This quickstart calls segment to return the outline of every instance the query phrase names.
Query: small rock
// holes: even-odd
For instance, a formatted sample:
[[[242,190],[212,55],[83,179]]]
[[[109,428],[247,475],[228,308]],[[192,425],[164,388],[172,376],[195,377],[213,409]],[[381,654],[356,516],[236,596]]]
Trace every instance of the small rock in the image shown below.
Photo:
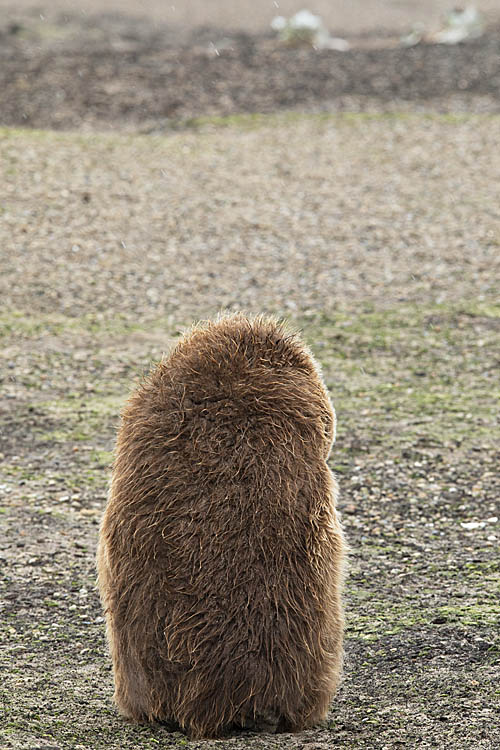
[[[466,530],[470,530],[481,529],[485,527],[485,523],[483,522],[471,521],[473,522],[461,522],[461,526]]]
[[[447,622],[447,618],[445,616],[441,615],[431,620],[432,624],[443,624]]]

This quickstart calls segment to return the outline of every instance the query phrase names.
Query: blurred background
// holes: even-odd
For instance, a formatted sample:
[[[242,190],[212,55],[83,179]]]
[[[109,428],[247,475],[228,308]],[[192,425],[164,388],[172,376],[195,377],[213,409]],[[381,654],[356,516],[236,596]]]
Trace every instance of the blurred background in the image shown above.
[[[24,0],[16,4],[0,3],[0,123],[35,127],[158,131],[172,123],[200,116],[289,110],[334,111],[429,109],[440,111],[497,111],[500,94],[498,36],[500,9],[496,0],[483,0],[459,10],[448,0],[417,2],[321,2],[302,3],[258,0],[254,3],[220,2],[99,2],[91,0],[76,4],[58,0],[45,6]]]
[[[304,8],[321,17],[331,29],[355,35],[368,32],[401,33],[414,23],[421,22],[433,26],[439,23],[442,15],[455,7],[449,0],[310,0],[304,3],[299,0],[259,0],[249,3],[238,0],[183,0],[179,2],[164,2],[160,0],[107,0],[103,2],[91,0],[75,3],[68,0],[53,0],[46,4],[29,0],[20,0],[16,3],[1,0],[0,7],[11,16],[22,15],[29,12],[40,13],[55,12],[96,14],[103,13],[118,13],[138,17],[148,17],[162,23],[191,28],[210,26],[225,29],[253,32],[267,31],[272,18],[278,15],[290,17]],[[498,18],[500,11],[496,0],[479,0],[473,4],[481,12]]]

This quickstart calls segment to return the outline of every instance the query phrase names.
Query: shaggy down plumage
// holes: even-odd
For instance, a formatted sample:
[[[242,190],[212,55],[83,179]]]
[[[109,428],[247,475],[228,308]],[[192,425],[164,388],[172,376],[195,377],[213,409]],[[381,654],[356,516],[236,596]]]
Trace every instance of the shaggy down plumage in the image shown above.
[[[195,326],[131,395],[122,414],[109,499],[101,527],[98,557],[98,583],[107,621],[107,632],[114,670],[116,704],[123,715],[135,721],[172,720],[194,737],[216,737],[232,726],[274,721],[284,730],[301,730],[324,718],[341,672],[343,624],[341,594],[344,542],[335,510],[337,484],[326,463],[335,434],[335,415],[315,360],[299,338],[273,319],[236,314]]]

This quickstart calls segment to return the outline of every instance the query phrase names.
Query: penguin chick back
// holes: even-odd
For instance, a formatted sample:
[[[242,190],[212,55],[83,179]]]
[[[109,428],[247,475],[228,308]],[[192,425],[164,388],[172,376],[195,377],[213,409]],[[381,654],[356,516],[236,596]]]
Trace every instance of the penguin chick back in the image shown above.
[[[334,436],[335,416],[318,368],[309,352],[296,335],[287,332],[281,324],[266,318],[251,319],[239,314],[195,327],[157,367],[129,403],[124,414],[124,428],[131,427],[126,436],[158,449],[158,461],[168,460],[174,450],[182,465],[209,474],[217,468],[220,478],[249,466],[247,462],[265,464],[271,453],[283,461],[290,452],[298,461],[306,459],[308,453],[328,456]]]
[[[292,728],[304,727],[324,716],[339,679],[342,657],[342,616],[340,596],[344,539],[335,514],[336,483],[326,464],[335,433],[335,416],[317,363],[299,338],[273,319],[237,314],[195,326],[156,367],[128,401],[122,415],[109,501],[103,520],[98,564],[101,597],[107,610],[108,636],[113,656],[117,704],[124,715],[138,719],[175,719],[194,736],[215,736],[230,724],[271,715]]]

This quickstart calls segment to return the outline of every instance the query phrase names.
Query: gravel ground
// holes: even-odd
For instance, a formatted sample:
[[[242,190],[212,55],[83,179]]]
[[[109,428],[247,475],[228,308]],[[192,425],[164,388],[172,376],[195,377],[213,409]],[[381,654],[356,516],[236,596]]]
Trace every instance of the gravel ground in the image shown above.
[[[500,746],[498,689],[500,664],[498,423],[500,310],[500,148],[498,33],[451,49],[426,46],[404,51],[382,44],[380,32],[346,55],[280,49],[255,27],[231,35],[233,49],[212,50],[228,29],[199,29],[194,22],[207,10],[194,3],[192,25],[177,36],[149,18],[63,16],[36,13],[3,14],[0,39],[0,119],[6,124],[81,131],[0,130],[1,197],[0,214],[0,654],[0,750],[134,750],[163,747],[240,750],[432,748],[493,750]],[[218,743],[193,743],[164,727],[132,727],[118,718],[111,704],[111,674],[95,587],[94,554],[119,411],[129,388],[193,318],[211,316],[223,308],[276,312],[299,326],[321,362],[337,411],[340,431],[331,462],[341,485],[340,506],[352,552],[346,588],[346,674],[325,726],[297,735],[235,734]],[[371,111],[365,114],[326,114],[344,108]]]
[[[162,727],[132,727],[119,720],[110,704],[111,680],[93,568],[98,520],[103,507],[117,415],[130,384],[162,354],[184,324],[225,307],[276,312],[295,320],[319,357],[338,412],[340,434],[331,462],[342,487],[341,509],[352,550],[345,597],[348,620],[346,678],[325,726],[297,735],[238,734],[220,743],[188,743],[191,748],[283,749],[476,747],[492,750],[498,746],[499,606],[498,442],[499,244],[498,118],[494,116],[295,116],[244,119],[162,137],[64,134],[6,130],[1,133],[0,158],[5,166],[0,244],[2,270],[0,471],[0,668],[4,676],[0,692],[4,710],[0,725],[1,749],[124,750],[185,745],[187,739]]]
[[[68,136],[3,132],[1,140],[2,161],[6,166],[1,234],[2,269],[0,292],[5,309],[78,316],[91,311],[100,316],[137,316],[143,320],[171,314],[184,321],[228,307],[284,312],[329,310],[371,302],[382,307],[400,302],[444,302],[459,298],[495,298],[500,270],[500,183],[499,176],[500,132],[498,117],[423,117],[413,116],[272,117],[270,121],[246,120],[240,125],[162,137]]]

